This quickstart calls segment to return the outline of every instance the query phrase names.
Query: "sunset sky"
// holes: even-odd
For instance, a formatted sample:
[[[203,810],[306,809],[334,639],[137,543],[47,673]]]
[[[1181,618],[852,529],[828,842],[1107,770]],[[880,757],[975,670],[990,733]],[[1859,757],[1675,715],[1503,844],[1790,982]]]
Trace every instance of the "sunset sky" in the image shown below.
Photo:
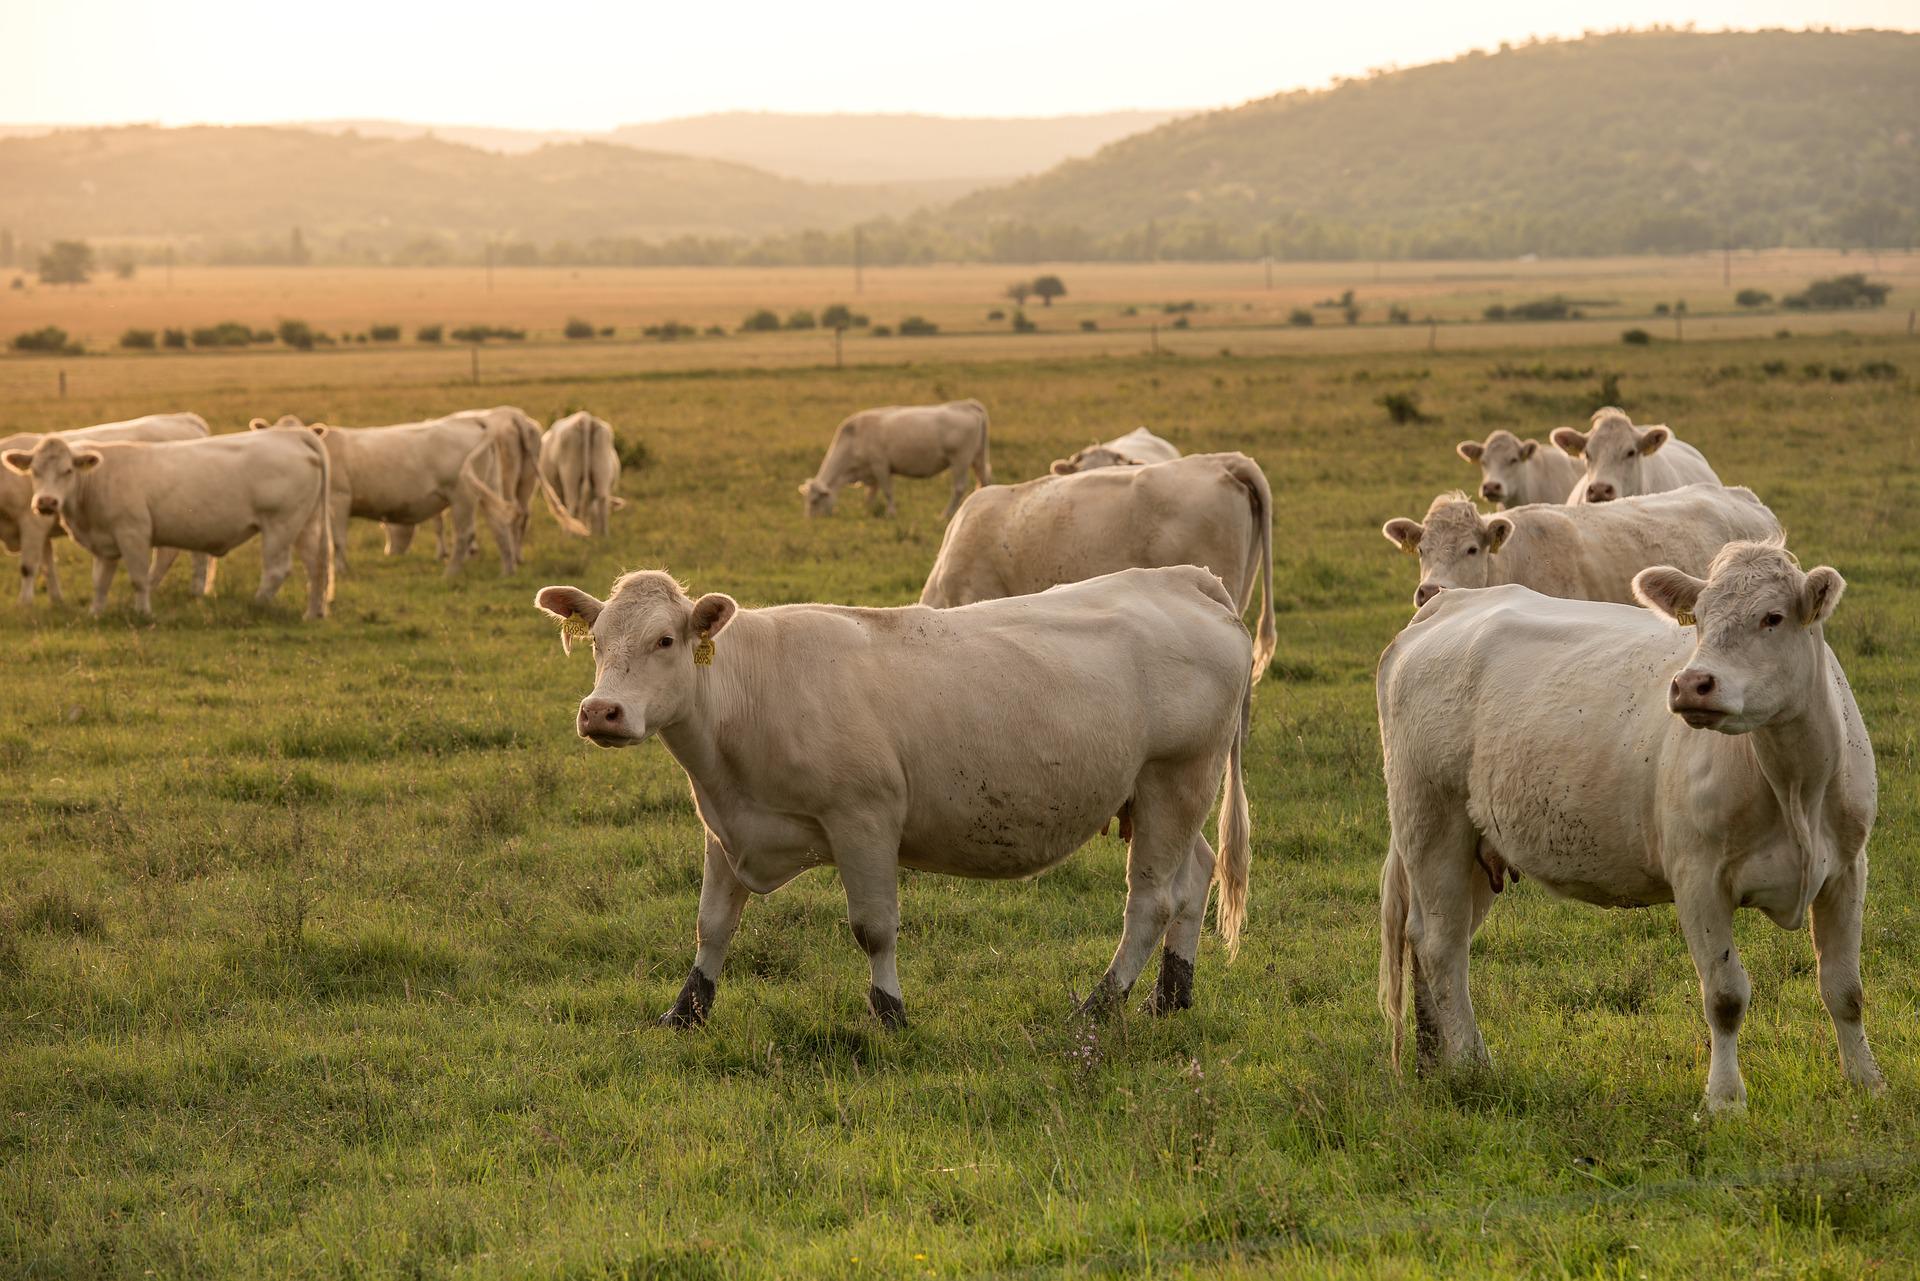
[[[290,6],[249,0],[64,0],[60,3],[8,3],[0,17],[0,45],[10,52],[0,84],[0,123],[255,122],[362,117],[552,129],[587,129],[717,110],[914,111],[956,115],[1056,114],[1130,107],[1204,107],[1230,104],[1391,64],[1410,65],[1526,38],[1665,22],[1702,27],[1920,27],[1920,5],[1910,0],[1709,0],[1496,0],[1490,4],[1233,2],[975,0],[954,6],[862,0],[825,4],[739,0],[726,4],[637,2],[600,5],[473,0],[461,6],[366,0]]]

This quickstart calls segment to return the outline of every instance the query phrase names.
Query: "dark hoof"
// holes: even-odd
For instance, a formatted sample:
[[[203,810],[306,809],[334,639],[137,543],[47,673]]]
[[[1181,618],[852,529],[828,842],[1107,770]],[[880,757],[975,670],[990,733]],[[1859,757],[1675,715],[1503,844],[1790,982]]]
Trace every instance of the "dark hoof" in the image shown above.
[[[1103,1019],[1123,1005],[1128,994],[1128,990],[1119,986],[1109,973],[1103,977],[1099,984],[1082,1002],[1077,1009],[1076,1016],[1092,1019]]]
[[[1193,1007],[1194,962],[1166,950],[1163,958],[1156,985],[1146,1004],[1147,1013],[1157,1016],[1163,1016]]]
[[[871,1012],[879,1019],[885,1029],[889,1031],[899,1030],[907,1025],[903,1000],[885,992],[877,987],[870,987],[868,999]]]
[[[704,1023],[711,1009],[715,992],[715,983],[694,966],[690,972],[674,1004],[658,1021],[659,1026],[670,1028],[688,1028],[700,1026]]]

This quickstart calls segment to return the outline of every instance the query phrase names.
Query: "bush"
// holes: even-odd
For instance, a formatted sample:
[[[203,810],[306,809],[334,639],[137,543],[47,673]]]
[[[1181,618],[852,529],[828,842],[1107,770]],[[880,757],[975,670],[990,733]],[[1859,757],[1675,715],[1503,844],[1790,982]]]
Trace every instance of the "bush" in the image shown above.
[[[883,325],[874,325],[871,330],[871,336],[876,337],[888,337],[892,336],[892,330],[889,326]]]
[[[401,336],[401,328],[397,325],[372,325],[369,331],[371,339],[375,342],[397,342]]]
[[[1028,333],[1035,332],[1039,326],[1025,315],[1023,310],[1016,309],[1012,314],[1010,321],[1012,331],[1016,333]]]
[[[1639,328],[1633,328],[1623,331],[1621,338],[1622,342],[1629,345],[1650,345],[1652,341],[1652,335],[1646,330]]]
[[[132,328],[127,330],[120,336],[119,345],[122,349],[135,350],[153,350],[156,346],[158,336],[155,330]]]
[[[420,326],[415,333],[416,341],[423,343],[439,343],[443,341],[443,326],[438,324]]]
[[[254,332],[250,326],[236,322],[224,322],[217,325],[198,327],[191,330],[191,339],[194,347],[244,347],[252,344]]]
[[[799,309],[790,314],[785,323],[785,328],[789,330],[812,330],[819,326],[813,313],[805,309]]]
[[[1045,275],[1036,278],[1032,283],[1032,290],[1042,301],[1044,306],[1050,307],[1053,299],[1067,294],[1067,289],[1060,277],[1053,275]]]
[[[312,350],[316,341],[313,329],[306,322],[294,319],[285,319],[280,322],[277,330],[280,341],[290,348],[306,351]]]
[[[1394,324],[1409,324],[1411,320],[1410,313],[1405,307],[1397,304],[1389,305],[1388,314],[1388,322]]]
[[[1001,309],[996,308],[989,311],[986,315],[986,319],[990,322],[1000,321],[1006,319],[1006,313]]]
[[[256,344],[269,344],[276,340],[273,330],[255,330],[252,334],[252,342]]]
[[[526,330],[501,326],[474,325],[452,330],[450,336],[457,342],[481,343],[491,338],[497,338],[513,341],[523,340],[526,335]]]
[[[189,336],[184,329],[174,328],[166,328],[162,336],[162,345],[169,349],[185,349],[188,345]]]
[[[722,337],[726,336],[727,332],[723,325],[713,324],[708,327],[705,331],[707,336],[716,337]]]
[[[1188,316],[1184,315],[1180,315],[1173,320],[1170,327],[1176,329],[1184,330],[1190,328],[1190,320]],[[1311,324],[1311,316],[1307,323]]]
[[[1080,320],[1080,329],[1084,332],[1096,332],[1099,327],[1097,320],[1090,318]]]
[[[615,335],[615,326],[606,326],[599,329],[599,336],[603,338],[610,338]]]
[[[1772,295],[1767,291],[1751,288],[1739,290],[1735,297],[1735,301],[1738,306],[1749,308],[1764,306],[1772,301]]]
[[[1883,306],[1892,286],[1884,283],[1868,282],[1863,273],[1850,273],[1814,282],[1801,292],[1784,297],[1781,301],[1787,307],[1795,309],[1820,309],[1827,310]]]
[[[1304,308],[1295,308],[1289,314],[1287,324],[1293,327],[1310,327],[1314,325],[1315,318],[1311,310]]]
[[[898,331],[902,336],[929,336],[938,333],[938,325],[918,315],[905,317],[899,324]]]
[[[853,313],[843,304],[835,303],[823,308],[818,321],[823,328],[842,330],[853,326]]]
[[[1489,321],[1537,321],[1567,319],[1573,311],[1568,300],[1557,296],[1510,305],[1495,304],[1485,309],[1482,316]]]
[[[1668,303],[1663,302],[1655,304],[1653,308],[1653,314],[1657,316],[1667,316],[1671,314],[1671,309]]]
[[[1163,314],[1173,315],[1183,313],[1190,313],[1197,310],[1197,304],[1191,300],[1178,303],[1167,303],[1162,305]]]
[[[129,280],[135,277],[137,270],[137,265],[130,259],[124,259],[114,263],[114,271],[117,278],[124,280]]]
[[[563,332],[566,338],[572,340],[583,340],[595,338],[596,328],[590,321],[576,317],[567,319]]]
[[[643,328],[643,336],[654,338],[661,341],[675,341],[684,337],[694,337],[698,332],[697,328],[672,320]]]
[[[780,320],[776,313],[768,309],[761,309],[751,314],[744,319],[740,327],[742,332],[777,332],[781,326]]]
[[[17,334],[12,341],[12,347],[18,351],[35,353],[77,355],[83,350],[76,344],[72,344],[66,331],[56,326],[49,325],[40,329]]]
[[[1384,408],[1393,422],[1402,425],[1427,421],[1429,417],[1421,409],[1418,393],[1414,391],[1385,393],[1375,401]]]

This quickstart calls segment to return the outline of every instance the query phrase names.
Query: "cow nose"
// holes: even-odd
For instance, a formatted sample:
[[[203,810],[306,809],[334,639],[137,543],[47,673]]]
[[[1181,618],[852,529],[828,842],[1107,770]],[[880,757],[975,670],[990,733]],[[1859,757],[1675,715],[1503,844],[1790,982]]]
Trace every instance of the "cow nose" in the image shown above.
[[[35,499],[34,506],[38,514],[51,516],[58,512],[58,500],[49,496]]]
[[[578,715],[578,733],[584,736],[624,730],[623,717],[620,705],[611,699],[589,698],[580,703]]]
[[[1481,488],[1481,494],[1487,501],[1501,501],[1504,491],[1501,484],[1489,481],[1484,483]]]
[[[1613,501],[1616,495],[1614,486],[1608,483],[1600,482],[1594,482],[1587,487],[1587,502],[1592,503],[1601,503]]]
[[[1669,700],[1671,705],[1706,700],[1717,690],[1717,679],[1710,673],[1696,671],[1689,669],[1678,674],[1671,680]]]
[[[1424,605],[1443,589],[1438,585],[1430,582],[1425,582],[1418,587],[1415,594],[1416,608]]]

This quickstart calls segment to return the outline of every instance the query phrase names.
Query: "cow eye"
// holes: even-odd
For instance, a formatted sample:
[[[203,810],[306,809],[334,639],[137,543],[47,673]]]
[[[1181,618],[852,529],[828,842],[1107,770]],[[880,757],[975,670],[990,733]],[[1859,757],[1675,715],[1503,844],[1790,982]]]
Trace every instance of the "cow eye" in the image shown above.
[[[1779,626],[1784,620],[1784,616],[1781,612],[1776,611],[1767,613],[1763,621],[1764,625],[1770,628]]]
[[[662,649],[670,648],[673,644],[673,640],[671,636],[662,636],[657,643],[657,648]]]
[[[1470,556],[1477,555],[1479,549],[1476,547],[1469,547],[1466,554]]]

